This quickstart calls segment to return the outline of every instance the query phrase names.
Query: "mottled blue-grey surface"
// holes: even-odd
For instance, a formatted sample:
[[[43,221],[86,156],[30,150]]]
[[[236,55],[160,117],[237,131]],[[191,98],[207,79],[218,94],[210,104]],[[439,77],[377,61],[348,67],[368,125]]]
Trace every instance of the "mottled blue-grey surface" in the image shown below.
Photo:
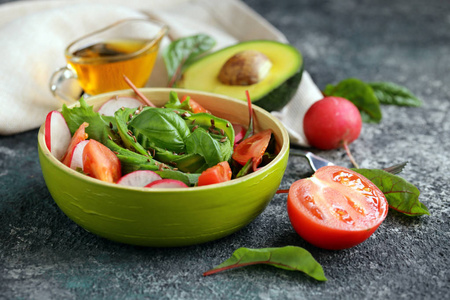
[[[314,0],[244,0],[247,4],[281,30],[304,55],[305,66],[320,88],[348,77],[356,77],[369,81],[391,81],[405,85],[425,102],[422,108],[383,106],[383,121],[379,124],[364,124],[360,138],[350,146],[361,167],[379,168],[403,161],[410,161],[402,175],[421,190],[420,200],[430,209],[431,216],[410,218],[391,211],[377,232],[361,245],[344,251],[325,251],[306,244],[291,228],[285,208],[286,195],[276,195],[263,214],[246,228],[224,239],[192,247],[169,249],[141,248],[113,243],[86,232],[71,221],[58,209],[47,190],[40,170],[36,145],[37,130],[0,139],[0,299],[141,299],[364,299],[449,299],[450,295],[450,191],[450,2],[439,0],[318,1]],[[251,266],[203,278],[202,273],[226,259],[239,247],[275,247],[293,245],[307,248],[322,265],[328,278],[327,282],[319,283],[298,272],[291,272],[264,266]],[[301,157],[291,157],[282,186],[286,188],[294,181],[311,174],[306,163]],[[315,152],[340,164],[351,166],[343,150]]]

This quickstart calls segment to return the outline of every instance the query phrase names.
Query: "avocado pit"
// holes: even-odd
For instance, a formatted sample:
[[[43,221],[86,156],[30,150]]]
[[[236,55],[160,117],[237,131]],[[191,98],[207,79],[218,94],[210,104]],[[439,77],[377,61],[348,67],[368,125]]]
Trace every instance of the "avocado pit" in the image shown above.
[[[221,83],[228,85],[241,86],[247,86],[255,84],[263,80],[269,73],[272,66],[272,63],[268,57],[259,51],[253,50],[245,50],[237,53],[227,60],[220,70],[218,77]]]

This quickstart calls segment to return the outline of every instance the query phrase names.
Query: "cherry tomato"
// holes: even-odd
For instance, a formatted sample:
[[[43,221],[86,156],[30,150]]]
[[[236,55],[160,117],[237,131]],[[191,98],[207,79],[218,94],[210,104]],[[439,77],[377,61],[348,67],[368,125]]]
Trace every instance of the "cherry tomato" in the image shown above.
[[[116,155],[108,148],[102,144],[94,140],[89,140],[85,147],[83,151],[83,171],[89,175],[100,180],[113,183],[118,181],[121,176],[121,167],[120,162]]]
[[[229,163],[226,161],[222,162],[221,162],[214,166],[209,168],[201,173],[201,174],[198,179],[198,186],[210,185],[211,184],[219,183],[231,180],[232,172]]]
[[[208,113],[210,112],[203,107],[197,102],[195,101],[191,98],[189,96],[185,95],[185,97],[184,95],[180,101],[182,103],[188,99],[188,96],[189,98],[189,105],[191,108],[193,113]]]
[[[62,161],[66,166],[70,166],[71,161],[72,159],[74,149],[78,143],[88,138],[88,136],[85,131],[85,128],[89,126],[89,124],[85,122],[80,125],[80,126],[76,131],[72,137],[71,141],[65,154],[62,159]]]
[[[296,232],[304,239],[315,246],[326,249],[338,250],[352,247],[366,240],[379,226],[385,218],[388,212],[388,203],[383,193],[369,180],[363,176],[351,170],[336,166],[321,167],[312,177],[294,182],[289,189],[287,209],[291,223]]]
[[[259,164],[268,146],[272,133],[270,129],[268,129],[257,133],[247,138],[238,144],[235,148],[232,157],[235,161],[242,165],[246,164],[248,160],[252,159],[254,163],[253,164],[254,166]]]

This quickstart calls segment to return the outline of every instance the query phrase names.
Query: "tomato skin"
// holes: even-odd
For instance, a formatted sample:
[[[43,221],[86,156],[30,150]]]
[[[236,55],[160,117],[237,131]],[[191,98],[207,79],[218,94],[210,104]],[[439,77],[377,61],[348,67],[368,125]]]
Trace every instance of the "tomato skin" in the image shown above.
[[[222,162],[221,162],[214,166],[209,168],[201,173],[201,174],[198,179],[198,186],[201,186],[213,184],[224,182],[231,180],[232,172],[229,163],[226,161]]]
[[[61,161],[67,166],[70,166],[71,161],[73,154],[73,152],[77,144],[82,141],[86,140],[88,137],[84,129],[90,125],[84,121],[76,131],[73,136],[66,152]]]
[[[202,106],[197,102],[195,101],[191,98],[189,98],[189,105],[191,108],[193,113],[210,113],[209,111]],[[187,100],[189,96],[185,95],[185,97],[184,95],[180,101],[182,103]]]
[[[108,148],[95,140],[89,140],[85,147],[83,151],[83,171],[89,175],[100,180],[112,183],[116,182],[120,179],[121,175],[121,165],[119,160],[115,154]]]
[[[245,165],[250,158],[254,161],[254,165],[258,165],[260,162],[269,144],[272,132],[269,128],[266,130],[262,131],[255,134],[242,141],[236,146],[232,155],[232,158],[241,165]]]
[[[287,205],[287,210],[292,226],[299,235],[308,242],[318,247],[333,250],[346,249],[357,245],[370,237],[384,220],[388,212],[388,203],[383,193],[369,180],[360,174],[346,168],[335,166],[321,167],[312,177],[293,182],[289,190]],[[348,184],[355,184],[352,188]]]

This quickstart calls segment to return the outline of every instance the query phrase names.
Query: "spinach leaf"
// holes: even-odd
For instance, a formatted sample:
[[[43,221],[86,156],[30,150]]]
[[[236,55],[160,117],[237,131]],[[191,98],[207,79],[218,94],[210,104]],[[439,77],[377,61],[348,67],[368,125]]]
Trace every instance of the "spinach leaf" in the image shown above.
[[[169,101],[163,107],[177,109],[181,109],[185,111],[189,111],[192,112],[192,109],[189,104],[189,101],[185,100],[187,101],[182,102],[180,101],[176,92],[172,91],[171,91],[169,95]]]
[[[62,108],[62,113],[66,121],[72,135],[79,127],[83,122],[87,122],[89,125],[85,130],[88,135],[89,139],[94,139],[102,143],[109,139],[109,136],[116,141],[120,140],[111,127],[116,127],[116,123],[114,118],[102,116],[98,113],[93,111],[93,106],[89,106],[83,98],[79,99],[80,105],[70,109],[64,104]]]
[[[355,171],[363,175],[375,184],[384,194],[388,202],[389,206],[393,209],[409,216],[429,215],[430,214],[426,206],[419,201],[420,191],[415,186],[404,179],[398,176],[379,169],[352,169]]]
[[[294,271],[301,271],[315,279],[321,281],[327,281],[323,269],[321,266],[308,251],[302,248],[293,246],[286,246],[279,248],[266,248],[260,249],[240,248],[236,250],[230,258],[221,264],[203,274],[205,276],[234,268],[258,264],[267,264],[282,269]]]
[[[160,108],[149,108],[144,110],[131,120],[128,125],[141,145],[145,148],[154,148],[156,147],[175,152],[185,152],[185,140],[190,134],[188,126],[182,118],[173,111]]]
[[[328,84],[323,92],[327,96],[335,96],[344,98],[349,100],[357,106],[360,111],[363,122],[370,123],[380,123],[382,116],[379,101],[371,87],[366,83],[358,79],[354,78],[350,78],[342,81],[335,85]]]
[[[134,135],[130,132],[128,128],[128,124],[135,115],[136,108],[123,108],[125,109],[120,109],[115,112],[115,117],[119,134],[122,140],[122,142],[128,149],[133,150],[143,155],[148,155],[147,151],[143,148],[141,144],[138,143]]]
[[[164,59],[169,78],[169,87],[173,87],[180,77],[185,68],[198,58],[202,54],[213,48],[216,42],[213,38],[205,34],[199,34],[182,38],[181,38],[172,42],[163,53],[163,59]]]
[[[403,106],[408,106],[419,107],[422,105],[422,101],[415,96],[410,90],[405,87],[389,82],[373,82],[369,84],[372,88],[376,96],[381,104],[385,104]]]

